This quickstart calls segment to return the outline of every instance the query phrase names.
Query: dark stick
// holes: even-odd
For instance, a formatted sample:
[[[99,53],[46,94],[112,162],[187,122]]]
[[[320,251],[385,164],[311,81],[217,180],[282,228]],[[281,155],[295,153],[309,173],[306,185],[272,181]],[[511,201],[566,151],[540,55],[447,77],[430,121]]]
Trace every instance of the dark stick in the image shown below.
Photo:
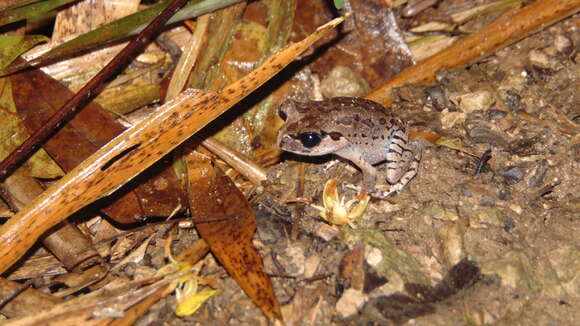
[[[126,67],[137,54],[141,52],[145,47],[159,32],[171,17],[189,1],[187,0],[174,0],[142,31],[98,73],[81,89],[72,97],[40,128],[7,157],[0,164],[0,181],[4,180],[10,174],[24,161],[40,148],[56,130],[73,118],[77,111],[80,109],[99,92],[104,83],[114,76],[117,72]]]
[[[484,152],[479,160],[475,170],[474,176],[477,177],[481,172],[483,168],[486,164],[491,158],[491,150],[489,149]]]

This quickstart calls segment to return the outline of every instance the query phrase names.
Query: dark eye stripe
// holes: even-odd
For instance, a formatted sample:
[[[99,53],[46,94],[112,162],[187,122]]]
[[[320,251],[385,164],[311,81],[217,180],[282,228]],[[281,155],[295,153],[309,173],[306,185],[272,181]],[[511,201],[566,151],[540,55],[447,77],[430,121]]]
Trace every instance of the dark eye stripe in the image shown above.
[[[340,139],[340,138],[344,136],[339,132],[335,132],[335,131],[328,133],[324,131],[321,131],[320,134],[322,137],[326,136],[330,136],[332,140],[336,141]]]

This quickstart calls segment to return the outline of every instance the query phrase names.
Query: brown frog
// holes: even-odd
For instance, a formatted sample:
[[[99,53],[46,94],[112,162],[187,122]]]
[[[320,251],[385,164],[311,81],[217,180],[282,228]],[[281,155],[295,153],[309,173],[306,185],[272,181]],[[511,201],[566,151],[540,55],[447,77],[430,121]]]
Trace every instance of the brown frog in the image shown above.
[[[415,143],[409,141],[406,124],[380,104],[366,99],[350,97],[337,97],[326,100],[301,103],[290,100],[283,103],[279,111],[280,116],[286,122],[279,133],[277,142],[281,149],[293,153],[310,156],[316,156],[328,154],[335,154],[350,161],[360,168],[363,174],[363,189],[367,190],[373,197],[388,198],[401,190],[417,173],[421,155],[420,147]],[[377,169],[373,166],[383,162],[387,164],[386,180],[392,186],[386,191],[376,189]]]

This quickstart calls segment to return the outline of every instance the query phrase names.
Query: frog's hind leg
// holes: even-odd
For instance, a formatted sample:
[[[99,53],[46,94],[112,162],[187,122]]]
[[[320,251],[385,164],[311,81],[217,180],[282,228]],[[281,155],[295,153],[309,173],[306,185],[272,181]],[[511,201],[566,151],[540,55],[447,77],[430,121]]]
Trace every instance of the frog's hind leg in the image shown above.
[[[407,170],[400,178],[399,181],[392,185],[388,190],[384,191],[378,191],[371,193],[371,196],[384,199],[392,196],[400,191],[417,175],[420,161],[421,157],[421,151],[417,146],[416,150],[413,155]]]
[[[356,151],[348,150],[344,150],[337,154],[349,160],[359,167],[363,172],[363,188],[349,184],[345,187],[360,192],[364,189],[367,190],[372,197],[384,199],[388,198],[400,191],[417,175],[421,156],[421,148],[419,144],[415,142],[409,142],[407,137],[402,130],[399,131],[402,135],[394,135],[393,145],[389,146],[387,154],[387,181],[392,186],[387,190],[381,190],[376,188],[375,183],[377,171],[374,167],[361,158]],[[394,144],[405,144],[403,145],[396,145]]]
[[[386,177],[387,181],[390,185],[394,185],[398,183],[409,169],[414,158],[413,146],[409,144],[408,136],[404,129],[401,128],[394,131],[391,136],[387,149],[386,158],[386,170],[387,168]]]
[[[391,186],[388,190],[384,191],[377,190],[371,193],[371,196],[384,199],[392,196],[403,189],[416,175],[418,173],[419,163],[421,159],[421,149],[419,143],[409,143],[406,136],[398,136],[395,134],[392,144],[389,148],[387,155],[387,181]]]

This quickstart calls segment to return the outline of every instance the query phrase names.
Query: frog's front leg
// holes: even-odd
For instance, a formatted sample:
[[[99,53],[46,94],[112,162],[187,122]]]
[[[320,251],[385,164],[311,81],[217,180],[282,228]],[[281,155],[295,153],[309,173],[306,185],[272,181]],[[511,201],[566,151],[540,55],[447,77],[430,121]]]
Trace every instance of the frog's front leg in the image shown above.
[[[371,193],[375,191],[375,188],[377,176],[377,169],[363,158],[363,155],[355,149],[349,147],[336,152],[335,154],[341,157],[350,161],[358,167],[361,171],[363,175],[362,189],[364,189]],[[361,190],[361,187],[357,187],[352,185],[347,185],[347,188],[353,189],[359,191]]]

